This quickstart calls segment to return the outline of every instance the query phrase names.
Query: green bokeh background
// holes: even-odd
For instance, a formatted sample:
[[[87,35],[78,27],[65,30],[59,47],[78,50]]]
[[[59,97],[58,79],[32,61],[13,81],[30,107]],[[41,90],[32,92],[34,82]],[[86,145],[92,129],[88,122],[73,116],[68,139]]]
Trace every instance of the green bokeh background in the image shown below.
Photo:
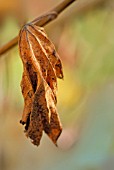
[[[19,123],[22,114],[23,106],[23,99],[21,93],[20,84],[22,73],[22,64],[18,52],[18,47],[14,48],[0,58],[0,136],[0,170],[27,170],[31,169],[36,170],[96,170],[114,170],[114,14],[113,9],[105,6],[94,8],[93,8],[81,14],[75,15],[75,11],[67,22],[63,22],[62,17],[65,13],[56,21],[55,21],[45,28],[49,36],[55,44],[62,59],[64,67],[64,80],[58,80],[58,110],[63,127],[63,132],[58,142],[58,148],[56,148],[46,135],[43,135],[40,146],[38,148],[32,145],[30,141],[25,136],[23,132],[23,128]],[[12,17],[7,17],[7,18],[0,32],[0,45],[4,44],[18,33],[19,29],[15,21]]]

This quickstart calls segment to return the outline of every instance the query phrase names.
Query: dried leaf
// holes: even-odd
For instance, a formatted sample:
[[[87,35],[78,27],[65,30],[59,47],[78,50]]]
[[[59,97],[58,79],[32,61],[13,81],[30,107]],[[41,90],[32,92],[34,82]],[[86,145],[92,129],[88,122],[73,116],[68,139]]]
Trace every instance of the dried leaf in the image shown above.
[[[57,89],[57,77],[59,78],[63,78],[63,74],[61,61],[56,51],[54,46],[50,40],[48,38],[43,28],[39,27],[36,26],[32,24],[28,24],[23,27],[20,32],[19,37],[19,46],[20,54],[23,64],[23,70],[24,68],[21,84],[22,93],[24,98],[24,108],[23,112],[22,119],[19,123],[25,124],[25,130],[26,136],[30,138],[32,141],[32,143],[38,146],[40,142],[43,130],[47,134],[56,145],[57,140],[60,135],[62,131],[61,123],[60,122],[56,107],[57,99],[56,95]]]

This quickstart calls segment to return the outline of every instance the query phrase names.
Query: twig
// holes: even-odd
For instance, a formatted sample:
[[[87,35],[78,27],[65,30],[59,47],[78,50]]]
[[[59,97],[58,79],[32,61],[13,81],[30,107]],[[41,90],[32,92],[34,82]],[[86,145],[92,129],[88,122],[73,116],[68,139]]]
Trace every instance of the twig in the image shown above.
[[[54,8],[48,12],[46,14],[39,17],[32,21],[30,22],[33,23],[36,25],[41,26],[47,25],[46,24],[53,20],[66,8],[75,1],[77,0],[64,0],[64,1]],[[0,57],[6,52],[10,49],[14,47],[18,42],[18,36],[15,37],[15,38],[10,41],[0,48]]]

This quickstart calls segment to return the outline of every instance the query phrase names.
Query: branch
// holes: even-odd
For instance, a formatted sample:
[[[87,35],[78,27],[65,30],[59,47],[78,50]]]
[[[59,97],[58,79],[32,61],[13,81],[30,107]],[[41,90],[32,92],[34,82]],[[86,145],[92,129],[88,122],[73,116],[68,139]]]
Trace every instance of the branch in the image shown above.
[[[46,14],[39,17],[32,21],[30,22],[32,23],[39,26],[43,26],[47,24],[53,20],[66,8],[75,1],[77,0],[64,0],[64,1],[54,8],[48,12]],[[0,48],[0,58],[2,55],[3,54],[15,46],[18,42],[18,36],[17,36],[10,41]]]

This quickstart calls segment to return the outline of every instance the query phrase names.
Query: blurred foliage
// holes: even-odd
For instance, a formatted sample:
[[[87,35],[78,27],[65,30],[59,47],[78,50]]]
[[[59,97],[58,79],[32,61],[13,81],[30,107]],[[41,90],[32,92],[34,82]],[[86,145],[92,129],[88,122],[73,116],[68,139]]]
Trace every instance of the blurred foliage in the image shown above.
[[[23,106],[23,100],[21,95],[20,84],[22,72],[22,64],[19,57],[17,47],[11,50],[1,58],[0,77],[0,137],[0,170],[21,170],[35,169],[44,170],[60,170],[64,169],[69,170],[105,170],[114,170],[114,135],[113,131],[114,127],[114,62],[114,55],[114,14],[112,5],[104,5],[82,13],[76,16],[74,12],[68,21],[69,22],[63,21],[61,17],[48,26],[45,27],[52,40],[56,45],[59,53],[63,61],[65,78],[63,82],[59,80],[58,87],[58,108],[63,126],[63,132],[58,142],[60,148],[55,148],[48,138],[44,135],[39,148],[37,148],[31,145],[30,141],[25,138],[22,128],[18,121],[21,117]],[[0,35],[0,46],[12,38],[18,33],[19,27],[13,18],[7,17],[1,30]],[[44,9],[44,6],[40,8]]]

